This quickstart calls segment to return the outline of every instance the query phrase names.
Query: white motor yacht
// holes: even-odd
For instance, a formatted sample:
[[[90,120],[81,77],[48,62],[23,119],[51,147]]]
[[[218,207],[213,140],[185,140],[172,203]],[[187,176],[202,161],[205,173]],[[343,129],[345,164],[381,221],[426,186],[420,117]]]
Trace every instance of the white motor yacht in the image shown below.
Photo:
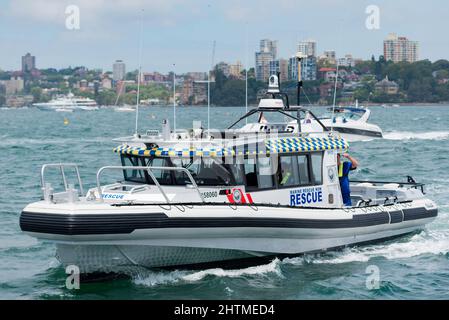
[[[71,93],[67,94],[69,95],[64,96],[60,96],[48,102],[44,103],[34,103],[33,106],[39,108],[40,110],[44,110],[48,111],[49,110],[61,112],[61,111],[65,111],[69,112],[74,111],[91,111],[99,109],[97,105],[96,101],[89,98],[80,97],[76,97]]]
[[[279,81],[276,75],[270,76],[270,88],[267,93],[268,99],[261,99],[259,106],[259,121],[247,123],[242,130],[248,132],[269,130],[274,129],[293,133],[304,132],[314,132],[322,130],[323,125],[330,131],[337,132],[348,142],[369,140],[375,138],[382,138],[382,131],[378,125],[368,123],[371,113],[370,109],[363,107],[359,107],[357,102],[355,107],[341,107],[329,108],[327,113],[323,116],[318,118],[314,116],[311,112],[304,112],[304,115],[299,122],[295,117],[283,112],[286,108],[285,102],[288,102],[288,96],[280,91],[279,86]],[[278,121],[272,121],[266,117],[267,113],[272,111],[281,112],[290,120]],[[303,108],[295,106],[295,107],[289,107],[289,111],[296,107],[297,111]],[[254,108],[248,116],[258,112]]]
[[[438,209],[435,203],[424,195],[423,186],[410,178],[408,182],[391,182],[355,181],[351,182],[353,206],[345,207],[342,200],[337,167],[337,154],[349,148],[348,142],[336,132],[332,132],[322,124],[315,132],[292,131],[288,123],[278,124],[249,123],[241,128],[222,131],[204,130],[200,128],[172,131],[168,121],[164,121],[161,130],[151,129],[144,134],[116,139],[120,144],[115,149],[121,164],[100,168],[97,173],[95,187],[84,192],[77,164],[45,164],[41,171],[43,199],[25,206],[20,217],[20,226],[23,232],[40,240],[55,243],[58,258],[64,266],[77,265],[83,273],[110,272],[125,273],[134,267],[157,268],[192,267],[229,264],[239,266],[251,262],[337,248],[400,236],[420,230],[437,216]],[[239,122],[254,114],[277,112],[293,118],[301,127],[299,114],[307,114],[320,123],[313,113],[303,108],[289,106],[288,101],[277,91],[270,98],[262,99],[259,106],[241,118]],[[61,173],[62,191],[48,183],[48,174],[51,169]],[[112,183],[103,183],[104,175],[108,170],[121,174],[121,178]],[[67,172],[71,168],[75,171],[76,183],[69,181]]]
[[[368,122],[371,114],[371,110],[367,108],[361,107],[360,108],[357,103],[355,107],[341,107],[329,108],[326,116],[320,118],[321,122],[328,128],[339,132],[347,141],[355,141],[366,140],[374,138],[382,138],[382,131],[379,126]]]

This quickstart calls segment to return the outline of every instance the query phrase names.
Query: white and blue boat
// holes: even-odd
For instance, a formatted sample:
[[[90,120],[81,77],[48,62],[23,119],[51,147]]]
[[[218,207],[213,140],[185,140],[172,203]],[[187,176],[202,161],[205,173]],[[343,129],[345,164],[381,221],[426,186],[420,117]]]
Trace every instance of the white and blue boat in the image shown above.
[[[249,112],[238,121],[243,120],[254,114],[275,112],[287,115],[297,122],[297,128],[301,128],[302,113],[312,117],[321,127],[315,131],[292,130],[288,124],[247,123],[242,128],[216,132],[199,128],[187,130],[172,130],[167,120],[163,122],[162,130],[148,130],[145,134],[117,139],[120,145],[114,149],[120,160],[120,165],[102,167],[97,171],[96,186],[84,192],[77,164],[44,164],[41,173],[43,199],[26,206],[20,216],[20,226],[23,232],[40,240],[55,243],[58,258],[64,266],[77,265],[83,273],[110,272],[127,272],[134,267],[157,268],[171,268],[234,264],[241,266],[245,263],[336,248],[400,236],[420,230],[437,217],[438,207],[424,193],[423,185],[415,182],[374,182],[360,181],[351,183],[353,206],[345,207],[342,200],[337,167],[337,154],[349,148],[348,142],[337,133],[329,131],[308,109],[289,106],[287,99],[274,89],[269,98],[261,100],[259,107]],[[56,190],[47,181],[48,170],[61,172],[62,190]],[[115,183],[102,183],[105,171],[114,171],[122,175]],[[76,183],[70,183],[67,172],[71,168],[76,174]]]

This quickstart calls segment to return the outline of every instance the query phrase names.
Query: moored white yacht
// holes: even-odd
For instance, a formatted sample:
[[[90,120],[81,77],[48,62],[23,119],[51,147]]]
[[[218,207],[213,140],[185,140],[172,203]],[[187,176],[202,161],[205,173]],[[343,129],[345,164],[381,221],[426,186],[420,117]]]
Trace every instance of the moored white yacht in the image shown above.
[[[328,129],[336,131],[340,133],[342,137],[349,141],[357,141],[375,138],[382,138],[382,131],[379,126],[368,122],[371,114],[371,110],[367,108],[358,106],[357,102],[355,107],[341,107],[329,108],[327,114],[319,119]]]
[[[75,97],[71,92],[65,96],[60,96],[55,98],[48,102],[44,103],[34,103],[33,106],[38,108],[41,110],[51,110],[60,112],[65,111],[69,112],[78,110],[85,111],[91,111],[99,109],[97,105],[96,101],[89,98],[79,97]]]
[[[57,250],[57,256],[63,265],[77,265],[83,273],[108,272],[125,272],[135,266],[150,268],[192,266],[234,262],[238,265],[243,262],[278,256],[288,256],[394,237],[420,230],[437,216],[437,205],[423,194],[422,185],[411,181],[404,183],[378,182],[352,182],[353,207],[343,206],[338,175],[337,154],[348,149],[348,143],[335,132],[331,132],[323,125],[315,132],[298,130],[293,132],[287,123],[276,124],[249,123],[241,128],[222,131],[204,130],[200,128],[172,131],[167,120],[163,122],[162,130],[148,130],[146,134],[116,139],[122,143],[114,150],[120,157],[121,165],[103,167],[97,171],[97,186],[84,193],[77,164],[49,164],[42,167],[41,176],[43,200],[26,205],[20,217],[20,227],[26,233],[41,240],[55,243]],[[242,117],[240,121],[254,114],[277,112],[292,117],[300,129],[302,118],[298,115],[305,114],[320,122],[310,111],[299,107],[290,107],[287,98],[273,87],[268,91],[273,96],[261,100],[259,107]],[[62,174],[63,190],[57,193],[47,181],[47,169],[58,169]],[[104,171],[117,171],[123,175],[120,180],[111,184],[101,184]],[[74,168],[77,175],[76,187],[67,180],[68,167]]]

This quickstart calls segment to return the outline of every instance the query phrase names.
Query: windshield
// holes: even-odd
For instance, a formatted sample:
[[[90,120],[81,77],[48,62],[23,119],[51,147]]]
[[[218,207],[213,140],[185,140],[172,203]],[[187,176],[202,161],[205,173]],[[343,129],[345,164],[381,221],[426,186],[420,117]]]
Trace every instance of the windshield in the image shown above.
[[[357,120],[361,118],[361,116],[365,113],[361,112],[353,112],[349,110],[335,108],[334,115],[335,118],[340,118],[348,120]],[[332,110],[330,110],[323,114],[322,119],[331,119],[332,117]]]
[[[172,160],[173,165],[177,167],[182,167],[188,170],[198,185],[206,185],[210,186],[217,185],[235,185],[235,179],[227,166],[217,159],[203,158],[177,158]],[[181,185],[191,183],[186,173],[179,171],[174,172],[176,183]]]
[[[175,167],[184,168],[188,170],[197,184],[200,186],[231,185],[236,185],[236,181],[242,182],[241,173],[237,168],[233,168],[229,165],[222,163],[221,159],[201,158],[176,158],[172,159],[168,158],[147,158],[124,155],[122,158],[122,165],[127,166],[169,167]],[[186,172],[165,169],[153,169],[152,172],[160,185],[181,185],[192,184]],[[154,184],[154,182],[146,170],[142,170],[124,169],[124,176],[126,181],[130,181],[149,184]]]

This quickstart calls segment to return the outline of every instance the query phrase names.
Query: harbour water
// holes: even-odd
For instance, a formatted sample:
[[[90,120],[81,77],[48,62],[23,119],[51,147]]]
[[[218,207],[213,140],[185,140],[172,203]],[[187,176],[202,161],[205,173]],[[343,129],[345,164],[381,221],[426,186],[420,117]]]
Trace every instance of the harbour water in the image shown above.
[[[350,144],[350,153],[359,159],[361,165],[351,178],[375,180],[405,180],[407,175],[412,175],[417,181],[425,183],[427,195],[438,204],[440,209],[438,218],[420,233],[388,242],[345,249],[341,251],[307,255],[286,259],[276,259],[269,263],[247,268],[228,270],[219,269],[164,271],[139,270],[132,278],[95,283],[82,284],[80,290],[68,290],[65,285],[67,275],[56,259],[54,246],[22,234],[19,227],[19,214],[25,205],[41,197],[39,170],[42,163],[59,162],[75,162],[81,165],[81,175],[86,188],[93,186],[97,169],[101,166],[119,164],[119,158],[111,151],[116,145],[111,138],[132,134],[134,130],[134,113],[120,113],[107,109],[90,112],[61,113],[40,111],[35,109],[0,110],[0,299],[449,299],[449,106],[405,106],[396,108],[373,107],[371,122],[378,124],[384,131],[385,139]],[[141,110],[139,126],[143,130],[159,127],[163,118],[172,118],[172,108],[154,107]],[[244,112],[243,108],[211,108],[211,128],[223,128]],[[178,127],[192,127],[192,120],[200,120],[207,126],[207,113],[204,107],[178,108]],[[379,289],[368,286],[374,272],[379,275]]]

